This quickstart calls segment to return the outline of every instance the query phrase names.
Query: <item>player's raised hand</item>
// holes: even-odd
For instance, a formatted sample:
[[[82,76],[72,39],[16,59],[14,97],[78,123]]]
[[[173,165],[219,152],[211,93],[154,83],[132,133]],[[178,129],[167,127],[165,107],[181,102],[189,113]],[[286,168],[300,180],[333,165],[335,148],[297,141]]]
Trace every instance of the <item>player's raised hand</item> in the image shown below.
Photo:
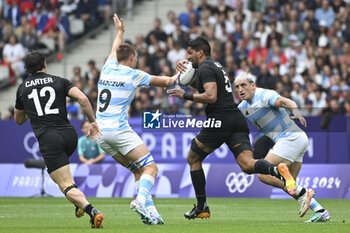
[[[98,138],[99,140],[102,134],[101,131],[100,131],[98,126],[97,123],[92,123],[92,124],[90,123],[89,129],[87,135],[87,137],[92,137],[92,141],[94,142],[98,140]]]
[[[187,67],[184,65],[189,61],[185,60],[181,60],[177,62],[176,67],[176,73],[181,73],[186,71]]]
[[[185,91],[183,89],[179,88],[173,88],[175,89],[168,90],[167,93],[171,95],[169,96],[175,96],[179,98],[183,99],[183,97],[185,93]]]
[[[124,32],[125,30],[124,26],[124,22],[122,18],[120,20],[117,14],[115,13],[113,17],[113,20],[117,30],[118,31]]]

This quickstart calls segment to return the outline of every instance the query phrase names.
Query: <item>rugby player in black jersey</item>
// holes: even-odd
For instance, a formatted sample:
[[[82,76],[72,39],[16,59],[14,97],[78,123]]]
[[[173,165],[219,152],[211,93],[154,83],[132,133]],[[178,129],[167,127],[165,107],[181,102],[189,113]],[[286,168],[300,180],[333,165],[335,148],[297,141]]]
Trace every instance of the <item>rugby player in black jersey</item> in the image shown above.
[[[76,99],[87,117],[90,124],[88,135],[94,140],[100,137],[100,132],[95,120],[93,109],[87,97],[67,79],[48,74],[46,72],[46,64],[45,57],[40,53],[35,51],[27,55],[24,59],[26,70],[30,75],[18,88],[17,93],[14,115],[16,123],[20,125],[24,123],[29,119],[34,132],[38,140],[41,153],[44,159],[49,174],[53,181],[57,184],[68,200],[75,205],[75,213],[76,217],[81,217],[85,212],[90,215],[91,228],[102,228],[103,215],[88,202],[84,194],[77,187],[70,172],[68,158],[74,151],[77,145],[77,135],[73,127],[67,119],[66,100],[66,96]]]
[[[204,172],[202,168],[202,162],[207,156],[225,142],[234,155],[242,171],[249,174],[258,173],[272,175],[281,179],[289,184],[293,184],[295,190],[295,182],[286,166],[281,166],[275,167],[265,160],[254,160],[252,153],[249,137],[249,129],[245,118],[234,103],[230,81],[220,63],[210,58],[211,49],[207,40],[202,37],[198,37],[188,43],[187,50],[187,60],[182,60],[177,63],[177,71],[181,72],[186,70],[185,63],[189,61],[197,71],[196,83],[191,85],[199,91],[195,94],[186,93],[182,88],[177,88],[167,91],[172,96],[206,104],[205,112],[208,119],[215,119],[215,121],[221,121],[221,127],[203,128],[196,137],[192,140],[190,149],[187,158],[191,170],[190,174],[196,195],[197,203],[191,211],[185,213],[184,216],[189,219],[202,218],[210,217],[210,211],[206,201],[206,193],[205,186],[206,182]]]

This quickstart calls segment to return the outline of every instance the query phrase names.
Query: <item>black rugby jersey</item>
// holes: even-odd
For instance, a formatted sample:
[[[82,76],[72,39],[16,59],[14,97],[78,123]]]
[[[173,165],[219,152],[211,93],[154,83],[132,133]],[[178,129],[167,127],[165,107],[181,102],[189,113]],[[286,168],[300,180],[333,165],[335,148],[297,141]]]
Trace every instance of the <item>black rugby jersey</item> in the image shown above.
[[[220,63],[210,58],[205,59],[199,66],[197,73],[197,80],[196,78],[198,92],[201,93],[205,92],[204,84],[208,82],[217,82],[217,99],[216,103],[211,104],[207,104],[205,110],[207,115],[224,110],[237,110],[237,106],[234,102],[232,90],[229,78],[227,77],[226,73]]]
[[[67,118],[66,99],[68,92],[74,85],[69,80],[41,72],[29,76],[20,86],[17,91],[16,103],[15,107],[19,110],[24,110],[30,119],[31,125],[36,136],[38,138],[47,131],[58,130],[65,128],[73,128]]]

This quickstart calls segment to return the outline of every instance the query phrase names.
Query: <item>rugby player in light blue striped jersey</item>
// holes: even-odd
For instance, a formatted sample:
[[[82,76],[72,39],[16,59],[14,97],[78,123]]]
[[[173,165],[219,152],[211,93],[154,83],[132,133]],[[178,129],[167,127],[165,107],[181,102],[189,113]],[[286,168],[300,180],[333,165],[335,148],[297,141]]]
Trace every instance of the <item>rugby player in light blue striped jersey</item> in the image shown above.
[[[141,139],[131,128],[128,122],[128,110],[135,94],[137,88],[141,86],[147,86],[168,87],[174,84],[176,80],[176,75],[172,77],[162,76],[152,76],[145,72],[135,69],[137,60],[136,50],[129,44],[122,43],[124,30],[124,21],[119,19],[115,13],[113,18],[117,33],[110,54],[102,69],[100,78],[98,84],[98,103],[96,115],[98,124],[102,133],[102,136],[98,143],[103,150],[114,158],[118,162],[134,173],[138,194],[135,200],[131,201],[130,208],[140,216],[143,223],[152,225],[159,224],[165,224],[155,207],[151,194],[151,190],[154,184],[158,169],[151,154]]]
[[[274,166],[284,162],[288,167],[295,180],[301,168],[303,156],[307,149],[308,145],[308,138],[305,132],[297,126],[292,119],[299,120],[302,125],[306,128],[306,121],[299,111],[295,102],[287,98],[282,97],[275,91],[256,87],[254,76],[248,72],[243,71],[238,74],[234,81],[234,85],[242,101],[238,106],[243,115],[263,133],[272,139],[276,143],[264,158]],[[322,207],[313,197],[316,192],[310,188],[303,188],[297,184],[295,194],[291,196],[297,200],[301,204],[299,214],[302,218],[310,207],[315,212],[307,222],[322,222],[329,221],[330,217],[329,212]],[[258,174],[258,178],[264,183],[280,188],[284,190],[284,186],[283,182],[275,177],[268,175]],[[285,108],[289,109],[294,116],[290,118]]]

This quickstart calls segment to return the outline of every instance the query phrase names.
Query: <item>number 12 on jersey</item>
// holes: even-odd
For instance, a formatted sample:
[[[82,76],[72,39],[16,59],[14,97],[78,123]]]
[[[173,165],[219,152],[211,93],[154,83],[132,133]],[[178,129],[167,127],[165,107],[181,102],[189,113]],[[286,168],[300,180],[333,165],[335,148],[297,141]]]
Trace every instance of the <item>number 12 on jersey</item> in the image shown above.
[[[57,114],[59,113],[59,109],[57,108],[51,109],[51,107],[55,100],[56,96],[55,89],[49,86],[46,86],[40,90],[40,97],[42,97],[46,96],[46,93],[49,92],[49,98],[45,106],[44,113],[45,111],[45,115],[52,114]],[[33,89],[31,93],[28,95],[28,99],[33,99],[34,103],[38,116],[43,116],[44,114],[41,105],[40,100],[38,95],[38,91],[37,89]]]

